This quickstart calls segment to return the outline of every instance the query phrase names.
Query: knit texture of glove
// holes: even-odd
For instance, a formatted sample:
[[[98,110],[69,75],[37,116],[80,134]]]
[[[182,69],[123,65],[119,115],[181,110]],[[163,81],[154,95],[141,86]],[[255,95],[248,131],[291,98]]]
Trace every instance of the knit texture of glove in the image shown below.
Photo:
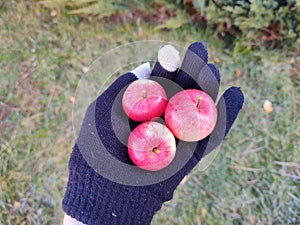
[[[180,142],[177,146],[177,153],[181,149],[190,154],[189,158],[175,174],[154,184],[140,186],[128,185],[112,181],[94,170],[85,159],[82,153],[87,149],[96,153],[98,147],[90,136],[97,135],[106,151],[118,160],[128,164],[132,164],[127,152],[127,146],[119,140],[115,133],[114,123],[120,131],[133,129],[136,124],[130,121],[130,128],[123,129],[128,123],[128,119],[122,110],[112,110],[114,103],[118,98],[120,92],[128,85],[140,77],[148,77],[144,75],[137,75],[141,72],[137,70],[120,76],[113,84],[88,107],[79,135],[72,152],[69,163],[69,177],[66,191],[63,201],[63,208],[66,213],[77,220],[89,225],[120,225],[128,224],[132,225],[139,224],[145,225],[150,224],[154,215],[161,207],[164,202],[172,199],[174,191],[184,177],[189,173],[205,154],[209,153],[221,143],[227,134],[242,107],[244,99],[239,87],[230,87],[220,98],[217,105],[218,113],[218,119],[216,127],[211,135],[201,141],[192,143]],[[150,78],[160,77],[172,80],[184,89],[191,88],[197,88],[207,92],[215,101],[218,94],[220,79],[219,71],[216,66],[207,63],[208,56],[205,44],[201,42],[196,42],[190,46],[183,60],[182,66],[179,70],[173,66],[169,67],[162,63],[159,57],[154,67]],[[85,132],[89,129],[91,115],[95,121],[96,133]],[[176,156],[173,163],[176,164]],[[137,167],[137,172],[141,172]]]

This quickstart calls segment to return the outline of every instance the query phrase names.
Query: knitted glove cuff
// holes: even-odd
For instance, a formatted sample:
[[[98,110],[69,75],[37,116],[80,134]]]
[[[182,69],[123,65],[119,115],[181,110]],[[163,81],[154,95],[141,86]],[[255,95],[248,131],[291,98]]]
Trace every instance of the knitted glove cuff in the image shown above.
[[[82,157],[77,145],[74,146],[69,165],[69,179],[65,195],[63,201],[63,209],[68,215],[85,224],[90,225],[101,224],[110,225],[121,225],[128,224],[132,225],[139,224],[145,225],[150,224],[154,215],[161,207],[163,202],[146,191],[141,191],[140,187],[126,186],[112,182],[109,180],[102,177],[91,168]]]

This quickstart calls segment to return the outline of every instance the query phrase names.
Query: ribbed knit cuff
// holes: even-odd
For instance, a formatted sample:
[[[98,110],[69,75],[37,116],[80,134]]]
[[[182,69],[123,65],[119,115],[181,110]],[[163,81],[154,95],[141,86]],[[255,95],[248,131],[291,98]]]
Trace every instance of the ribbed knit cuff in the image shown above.
[[[146,225],[150,224],[154,215],[161,207],[163,202],[162,202],[142,187],[125,186],[125,185],[114,183],[98,174],[86,163],[76,145],[72,153],[69,165],[69,179],[65,195],[63,201],[63,209],[68,215],[85,224],[92,225],[132,225],[139,224]]]

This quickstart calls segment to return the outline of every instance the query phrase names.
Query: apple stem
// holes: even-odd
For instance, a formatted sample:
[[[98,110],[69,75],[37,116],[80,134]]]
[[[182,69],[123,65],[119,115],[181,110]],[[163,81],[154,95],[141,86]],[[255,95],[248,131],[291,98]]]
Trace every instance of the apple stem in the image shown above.
[[[196,106],[198,109],[200,107],[200,103],[202,99],[202,98],[201,94],[199,97],[198,95],[198,98]]]
[[[156,154],[160,154],[161,150],[157,148],[153,148],[153,150]]]
[[[142,90],[142,98],[146,98],[147,97],[147,93],[146,90]]]

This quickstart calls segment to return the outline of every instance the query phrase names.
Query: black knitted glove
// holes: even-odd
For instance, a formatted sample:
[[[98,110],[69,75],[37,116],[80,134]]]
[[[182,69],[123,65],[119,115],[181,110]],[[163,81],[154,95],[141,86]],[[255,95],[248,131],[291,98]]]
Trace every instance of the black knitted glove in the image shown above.
[[[139,78],[144,78],[150,75],[145,73],[147,65],[143,65],[139,68],[119,77],[105,92],[89,105],[80,131],[69,162],[69,178],[65,195],[63,201],[63,208],[66,213],[77,220],[89,225],[119,225],[150,224],[154,215],[161,207],[164,202],[172,199],[173,193],[181,181],[203,157],[214,149],[222,142],[236,118],[243,104],[244,99],[241,90],[236,87],[229,88],[222,96],[217,104],[218,114],[217,124],[212,134],[201,141],[189,143],[177,140],[177,149],[175,158],[169,166],[161,171],[153,172],[145,171],[133,166],[127,152],[126,139],[131,131],[137,124],[127,118],[122,109],[121,98],[125,89],[130,83]],[[151,73],[151,79],[174,82],[176,88],[171,88],[170,95],[177,87],[188,88],[199,88],[206,92],[215,100],[218,94],[220,79],[219,72],[216,66],[207,63],[207,52],[205,44],[201,42],[196,42],[190,46],[186,53],[180,71],[174,65],[174,59],[170,58],[168,54],[158,59]],[[169,65],[162,61],[173,62]]]

